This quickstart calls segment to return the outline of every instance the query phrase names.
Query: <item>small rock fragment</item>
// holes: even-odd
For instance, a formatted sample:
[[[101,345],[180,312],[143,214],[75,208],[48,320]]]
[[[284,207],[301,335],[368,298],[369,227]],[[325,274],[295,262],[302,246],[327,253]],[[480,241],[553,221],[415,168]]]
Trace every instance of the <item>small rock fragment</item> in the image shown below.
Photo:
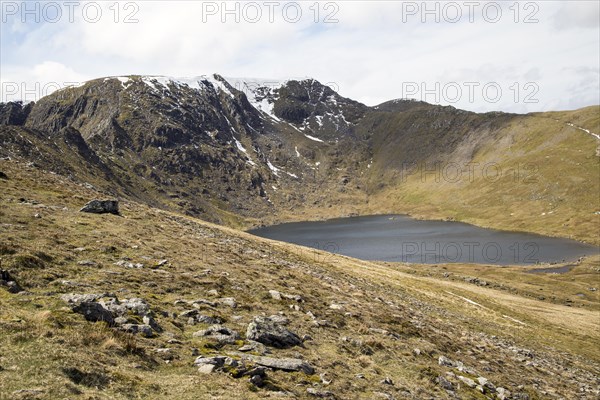
[[[477,385],[472,379],[459,375],[458,374],[458,379],[466,385],[471,388],[475,388]]]
[[[332,392],[326,391],[320,391],[314,388],[307,388],[307,393],[312,396],[316,397],[321,398],[333,397],[334,396]]]
[[[456,365],[456,363],[444,356],[440,356],[438,359],[438,364],[441,366],[455,367]]]
[[[442,376],[439,376],[437,379],[437,384],[438,382],[439,386],[446,390],[450,390],[450,391],[454,390],[454,386],[452,383]]]
[[[5,286],[9,293],[14,293],[12,294],[18,293],[23,291],[23,290],[12,275],[7,271],[5,270],[0,270],[0,286]]]
[[[395,385],[394,384],[391,378],[387,377],[380,381],[381,384],[391,385]]]
[[[198,372],[202,373],[203,374],[210,374],[215,371],[216,367],[216,365],[210,364],[203,364],[198,368]]]
[[[261,343],[254,341],[250,341],[238,349],[238,351],[244,352],[248,352],[253,351],[261,355],[263,355],[269,353],[268,348],[267,350],[266,346]]]
[[[232,308],[236,308],[237,307],[237,303],[235,299],[230,297],[226,297],[228,298],[221,298],[216,301],[219,303],[228,306]]]
[[[83,261],[79,261],[77,264],[81,266],[95,266],[99,265],[95,262],[91,260],[81,260]]]
[[[281,300],[282,298],[280,292],[279,292],[275,290],[269,290],[269,293],[272,299],[277,300]]]
[[[512,393],[508,390],[502,387],[498,387],[496,390],[496,396],[498,399],[499,400],[506,400],[510,398],[511,394]]]

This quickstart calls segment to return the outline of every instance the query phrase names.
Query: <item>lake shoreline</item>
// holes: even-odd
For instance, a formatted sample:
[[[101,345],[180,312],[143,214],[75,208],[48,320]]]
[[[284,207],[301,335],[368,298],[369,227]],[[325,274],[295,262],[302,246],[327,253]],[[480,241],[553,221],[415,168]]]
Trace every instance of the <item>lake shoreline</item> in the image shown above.
[[[503,230],[481,227],[461,221],[435,220],[418,219],[406,214],[393,214],[387,213],[364,216],[357,215],[310,221],[289,222],[250,229],[245,232],[253,235],[296,244],[370,261],[404,262],[420,264],[433,264],[456,263],[531,266],[545,264],[554,264],[577,261],[580,257],[597,255],[600,251],[600,247],[572,239],[547,236],[536,233]],[[363,236],[357,236],[354,230],[363,231]],[[482,247],[482,254],[477,254],[477,247]],[[465,251],[469,253],[467,260],[463,255]],[[389,236],[380,236],[386,232]],[[511,259],[506,253],[512,253]],[[370,249],[367,241],[372,243]]]

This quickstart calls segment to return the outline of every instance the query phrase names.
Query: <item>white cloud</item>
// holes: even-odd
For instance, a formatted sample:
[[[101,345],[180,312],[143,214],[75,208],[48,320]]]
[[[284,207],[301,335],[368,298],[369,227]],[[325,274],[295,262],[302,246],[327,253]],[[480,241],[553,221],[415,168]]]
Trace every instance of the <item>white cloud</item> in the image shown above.
[[[566,4],[563,4],[554,16],[554,20],[556,28],[565,29],[596,28],[600,26],[600,2],[596,1],[570,1]]]
[[[318,18],[322,23],[314,23],[315,14],[312,2],[302,2],[302,19],[296,23],[287,23],[281,12],[284,3],[276,9],[273,23],[269,22],[266,7],[259,23],[234,23],[232,15],[227,15],[228,23],[221,23],[222,15],[211,15],[203,22],[203,2],[154,2],[139,2],[136,24],[115,23],[108,7],[114,3],[104,3],[106,17],[93,24],[77,17],[75,23],[46,24],[29,31],[16,47],[2,50],[2,79],[30,80],[36,67],[51,59],[62,65],[45,74],[55,80],[62,72],[68,79],[130,74],[156,74],[176,76],[193,76],[216,72],[226,76],[249,76],[278,79],[289,77],[313,77],[323,82],[335,82],[342,94],[371,105],[402,96],[407,83],[414,82],[429,88],[454,82],[498,83],[503,89],[503,97],[496,103],[488,102],[480,95],[472,103],[465,93],[457,103],[439,102],[470,110],[537,111],[549,104],[558,104],[562,107],[579,107],[600,102],[598,80],[593,74],[599,70],[600,44],[598,22],[590,23],[596,9],[587,2],[535,2],[540,9],[524,9],[526,3],[520,2],[519,24],[514,22],[513,2],[503,4],[502,19],[497,23],[486,22],[480,6],[473,14],[472,24],[463,4],[463,17],[458,23],[436,22],[425,13],[428,23],[421,23],[422,11],[407,14],[407,3],[358,1],[334,3],[340,7],[324,9],[326,2],[320,2]],[[539,103],[515,102],[510,86],[516,83],[522,89],[529,81],[539,85]],[[522,20],[533,10],[539,23],[526,24]],[[322,19],[333,12],[340,23],[324,24]],[[590,68],[584,79],[578,68]],[[127,14],[121,9],[120,18]],[[3,45],[10,40],[3,37]]]
[[[40,98],[57,90],[69,86],[79,84],[93,77],[87,76],[79,73],[61,63],[52,61],[45,61],[28,68],[24,68],[20,66],[2,66],[2,79],[1,84],[2,90],[0,101],[4,102],[17,100],[32,101],[36,101]]]

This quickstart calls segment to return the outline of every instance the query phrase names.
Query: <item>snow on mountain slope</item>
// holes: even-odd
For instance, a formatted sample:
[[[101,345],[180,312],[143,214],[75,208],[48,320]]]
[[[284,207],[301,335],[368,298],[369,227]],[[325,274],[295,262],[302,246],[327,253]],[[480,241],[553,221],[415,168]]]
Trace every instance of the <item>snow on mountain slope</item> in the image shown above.
[[[266,114],[271,118],[279,122],[282,120],[274,114],[274,103],[279,97],[279,89],[289,81],[285,80],[248,78],[238,78],[226,77],[227,82],[237,90],[243,92],[247,97],[250,103],[258,110]]]
[[[216,90],[219,89],[233,98],[233,94],[223,82],[218,74],[213,74],[211,75],[202,75],[194,77],[180,77],[158,76],[141,76],[142,81],[153,89],[158,91],[157,84],[162,85],[165,89],[170,90],[170,85],[187,86],[190,88],[198,90],[204,90],[206,87],[206,82],[209,82]]]

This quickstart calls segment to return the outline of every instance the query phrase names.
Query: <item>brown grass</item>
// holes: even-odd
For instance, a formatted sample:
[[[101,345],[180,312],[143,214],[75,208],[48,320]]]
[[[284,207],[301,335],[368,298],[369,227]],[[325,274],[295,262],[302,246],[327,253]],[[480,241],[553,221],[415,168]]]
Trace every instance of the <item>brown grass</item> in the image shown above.
[[[253,237],[248,234],[131,202],[122,202],[122,217],[78,213],[81,203],[100,194],[76,185],[63,178],[5,160],[0,167],[10,177],[0,194],[4,213],[0,241],[17,250],[1,257],[29,293],[13,295],[0,288],[0,393],[10,395],[18,389],[42,388],[41,398],[224,398],[256,399],[275,396],[271,390],[284,390],[304,399],[308,387],[331,391],[341,398],[373,399],[376,392],[387,392],[400,399],[408,390],[414,398],[449,398],[448,394],[436,385],[434,378],[450,370],[437,364],[440,354],[463,362],[494,382],[513,391],[557,393],[556,397],[573,398],[580,384],[592,385],[599,369],[597,311],[598,297],[575,300],[570,308],[561,302],[588,284],[597,261],[589,260],[563,277],[533,277],[516,268],[485,270],[472,266],[431,267],[366,262]],[[226,326],[243,333],[254,315],[284,313],[290,320],[290,330],[313,337],[301,347],[273,351],[273,357],[302,357],[317,368],[317,375],[269,371],[270,389],[250,389],[246,378],[235,379],[227,374],[199,375],[192,363],[194,350],[206,355],[235,353],[240,343],[215,348],[208,341],[191,335],[207,325],[188,326],[185,320],[173,317],[191,306],[175,306],[175,300],[236,298],[238,308],[203,306],[201,312],[223,318]],[[113,293],[120,298],[141,297],[148,301],[165,332],[153,338],[142,338],[116,331],[101,323],[91,323],[70,311],[58,296],[67,293]],[[531,349],[540,368],[528,367],[508,346]],[[272,300],[267,292],[271,289],[304,297],[302,303]],[[479,287],[464,282],[458,275],[477,276],[504,287]],[[545,293],[556,293],[556,300],[532,297],[533,286],[543,287]],[[24,256],[42,260],[44,268],[29,268],[19,261]],[[114,265],[125,257],[146,267],[134,269]],[[457,392],[462,398],[477,398],[477,391],[462,387]],[[155,349],[170,347],[174,358],[165,361]],[[43,204],[35,209],[16,200],[23,196]],[[169,259],[168,265],[157,269],[151,268],[160,259]],[[320,373],[326,373],[331,385],[320,384]],[[81,260],[95,260],[97,267],[77,264]],[[385,377],[392,377],[394,386],[380,384]],[[325,323],[317,327],[308,311]],[[329,308],[332,303],[345,305],[342,311]],[[563,374],[566,367],[574,376]],[[32,216],[41,211],[41,220]],[[182,343],[167,343],[172,338]],[[442,276],[449,271],[453,278]]]

